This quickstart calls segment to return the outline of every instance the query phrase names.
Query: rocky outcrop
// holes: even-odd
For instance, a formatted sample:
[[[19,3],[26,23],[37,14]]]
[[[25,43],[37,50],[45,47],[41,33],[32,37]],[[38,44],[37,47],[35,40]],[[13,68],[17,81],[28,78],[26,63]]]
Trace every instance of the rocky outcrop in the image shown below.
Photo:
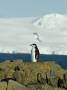
[[[0,82],[1,80],[0,85],[0,90],[62,90],[67,89],[67,71],[62,69],[59,65],[53,62],[44,62],[30,63],[26,63],[19,61],[14,61],[12,62],[0,63],[0,68],[4,68],[0,70]]]
[[[2,81],[4,82],[0,82],[0,90],[28,90],[28,88],[23,85],[22,85],[15,81],[11,80],[10,79],[7,85],[7,82]]]
[[[7,90],[7,83],[5,82],[0,82],[0,90]]]
[[[10,80],[8,84],[8,88],[7,86],[8,89],[6,90],[28,90],[28,88],[23,85],[22,85],[17,82]]]

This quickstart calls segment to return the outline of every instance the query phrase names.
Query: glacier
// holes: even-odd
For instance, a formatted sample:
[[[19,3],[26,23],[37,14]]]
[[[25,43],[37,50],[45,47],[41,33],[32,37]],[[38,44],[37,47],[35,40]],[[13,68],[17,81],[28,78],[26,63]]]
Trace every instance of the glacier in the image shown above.
[[[35,43],[38,45],[39,49],[41,54],[58,54],[67,55],[67,15],[54,13],[54,15],[52,12],[51,14],[43,15],[45,16],[31,17],[15,18],[0,18],[0,52],[5,53],[30,53],[31,49],[30,44]]]

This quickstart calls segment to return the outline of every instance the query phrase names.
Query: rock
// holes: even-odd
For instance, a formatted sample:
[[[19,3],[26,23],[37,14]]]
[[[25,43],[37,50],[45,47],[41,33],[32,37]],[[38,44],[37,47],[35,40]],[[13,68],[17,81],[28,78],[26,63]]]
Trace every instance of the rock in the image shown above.
[[[47,75],[48,83],[46,83],[52,86],[57,87],[57,83],[58,79],[57,76],[56,76],[54,71],[50,70],[51,71],[47,73]]]
[[[28,87],[28,90],[42,90],[41,85],[42,84],[32,84],[34,85],[30,85],[26,86]]]
[[[63,75],[64,87],[65,88],[67,89],[67,73],[65,74],[63,74]]]
[[[64,83],[63,79],[59,78],[58,80],[58,84],[57,82],[58,85],[57,85],[59,89],[60,88],[64,88]]]
[[[15,66],[14,71],[20,71],[20,70],[19,66]]]
[[[22,84],[24,84],[25,78],[25,72],[21,71],[15,71],[13,77],[16,78],[16,81]]]
[[[28,88],[26,86],[22,85],[17,82],[10,80],[8,84],[8,89],[6,90],[28,90]]]
[[[31,63],[27,62],[29,63],[26,62],[26,63],[18,61],[13,61],[15,62],[4,62],[0,64],[0,70],[1,68],[0,73],[0,80],[2,80],[3,82],[1,82],[0,83],[0,88],[4,88],[2,89],[0,89],[1,90],[6,90],[6,87],[9,89],[7,90],[25,90],[23,89],[27,90],[63,90],[62,88],[63,86],[60,86],[58,89],[58,83],[60,83],[60,82],[59,78],[63,75],[63,83],[60,84],[62,85],[64,83],[64,89],[66,89],[67,87],[67,75],[65,70],[64,70],[58,65],[54,63],[48,62],[43,62]],[[10,79],[8,82],[8,88],[7,85],[6,81],[5,84],[6,82],[6,86],[2,85],[2,83],[4,83],[4,78],[5,80],[5,78]],[[16,81],[13,81],[14,78]],[[64,76],[63,74],[64,72],[65,74]],[[61,87],[61,89],[59,88]]]
[[[37,82],[41,84],[46,84],[47,83],[45,77],[44,79],[41,73],[37,73]]]
[[[5,82],[0,82],[0,90],[6,90],[7,88],[7,83]]]
[[[47,84],[45,85],[46,86],[42,85],[41,90],[64,90],[66,89],[55,87],[53,87]]]

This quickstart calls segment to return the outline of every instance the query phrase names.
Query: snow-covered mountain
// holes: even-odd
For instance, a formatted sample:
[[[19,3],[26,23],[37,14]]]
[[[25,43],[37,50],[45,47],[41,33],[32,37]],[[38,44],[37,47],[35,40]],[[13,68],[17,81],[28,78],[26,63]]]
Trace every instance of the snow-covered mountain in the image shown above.
[[[14,53],[19,52],[30,53],[31,48],[30,45],[32,43],[36,43],[38,46],[40,50],[40,53],[49,54],[67,54],[67,15],[55,14],[49,14],[44,16],[38,17],[33,17],[17,18],[0,18],[0,52],[5,52]]]
[[[63,27],[67,26],[67,16],[66,15],[56,14],[51,14],[47,15],[40,17],[35,20],[34,25],[35,25],[41,28],[47,29],[51,30],[49,29],[57,29],[57,28],[60,29]],[[62,25],[60,24],[64,24],[64,26]],[[60,28],[58,28],[58,27],[59,27]]]

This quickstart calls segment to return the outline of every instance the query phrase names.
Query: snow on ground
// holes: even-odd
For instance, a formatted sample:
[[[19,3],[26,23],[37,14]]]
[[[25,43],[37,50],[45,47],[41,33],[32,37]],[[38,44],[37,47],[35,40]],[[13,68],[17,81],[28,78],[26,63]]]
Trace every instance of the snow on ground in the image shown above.
[[[4,52],[13,53],[19,52],[30,53],[31,48],[30,45],[30,44],[35,43],[38,45],[40,52],[40,53],[47,54],[67,54],[67,15],[55,14],[50,14],[40,17],[33,17],[17,18],[0,18],[0,52]]]

